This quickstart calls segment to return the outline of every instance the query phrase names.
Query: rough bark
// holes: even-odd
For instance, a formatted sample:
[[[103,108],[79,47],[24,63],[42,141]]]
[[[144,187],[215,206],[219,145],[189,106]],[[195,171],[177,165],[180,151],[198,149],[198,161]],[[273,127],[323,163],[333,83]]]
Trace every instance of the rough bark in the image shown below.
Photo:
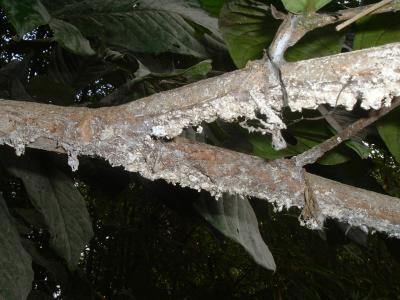
[[[52,151],[68,153],[70,167],[75,170],[78,166],[78,155],[98,156],[104,158],[114,166],[123,166],[127,171],[137,172],[149,179],[164,179],[172,183],[197,189],[204,189],[218,197],[223,191],[256,197],[276,203],[279,208],[305,205],[304,191],[310,189],[319,209],[318,218],[333,217],[357,226],[367,226],[394,236],[400,237],[400,203],[398,199],[350,187],[311,175],[303,176],[303,170],[291,160],[280,160],[266,162],[262,159],[207,145],[188,141],[177,137],[185,127],[213,121],[218,118],[228,121],[259,119],[264,127],[255,129],[273,134],[276,144],[281,146],[280,130],[286,127],[279,115],[283,105],[280,83],[268,73],[264,61],[255,61],[244,69],[151,96],[122,106],[93,109],[78,107],[61,107],[48,104],[4,100],[0,101],[0,144],[8,144],[16,149],[17,154],[22,154],[26,146]],[[359,98],[364,109],[377,109],[390,105],[395,96],[400,96],[400,44],[392,44],[381,47],[295,63],[285,64],[282,68],[282,77],[288,93],[289,107],[293,110],[312,109],[321,104],[341,105],[350,110]],[[162,138],[175,139],[168,141]],[[343,84],[347,88],[342,91]]]

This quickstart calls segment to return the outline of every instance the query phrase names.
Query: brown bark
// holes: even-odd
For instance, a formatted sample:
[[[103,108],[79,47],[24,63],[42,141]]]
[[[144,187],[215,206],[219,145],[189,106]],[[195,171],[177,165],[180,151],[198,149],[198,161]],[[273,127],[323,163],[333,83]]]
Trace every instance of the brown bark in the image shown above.
[[[228,121],[235,121],[239,116],[248,119],[256,118],[256,114],[260,112],[267,116],[264,120],[265,131],[275,134],[285,126],[279,117],[282,106],[280,85],[272,86],[262,60],[251,64],[247,68],[176,89],[151,96],[122,106],[93,109],[78,107],[61,107],[48,104],[4,100],[0,101],[0,144],[12,145],[18,153],[23,153],[24,147],[32,147],[50,151],[65,152],[69,157],[69,163],[74,170],[78,167],[78,155],[96,156],[104,158],[114,166],[123,166],[127,171],[136,172],[149,179],[162,179],[195,189],[204,189],[217,196],[224,192],[228,192],[255,197],[273,202],[279,207],[304,206],[305,183],[301,167],[297,166],[290,160],[279,160],[267,162],[260,158],[190,141],[177,137],[185,127],[213,121],[218,118]],[[338,102],[350,110],[360,95],[364,97],[361,104],[365,107],[378,109],[390,104],[394,96],[400,95],[400,43],[376,48],[284,65],[281,72],[289,97],[289,106],[293,109],[314,108],[323,103],[334,104],[343,84],[351,77],[353,82]],[[320,216],[337,218],[358,226],[364,225],[394,236],[400,236],[400,203],[399,199],[361,190],[312,175],[307,175],[309,184],[320,211]],[[160,140],[156,137],[176,138],[169,141]]]

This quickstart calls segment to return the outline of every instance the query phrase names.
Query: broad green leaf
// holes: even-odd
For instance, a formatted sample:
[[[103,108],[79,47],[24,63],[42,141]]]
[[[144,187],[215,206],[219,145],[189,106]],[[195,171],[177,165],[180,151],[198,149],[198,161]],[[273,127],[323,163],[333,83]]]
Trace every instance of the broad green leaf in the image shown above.
[[[75,26],[69,23],[62,20],[56,19],[52,19],[49,25],[54,33],[54,39],[58,42],[64,47],[74,53],[81,55],[93,55],[96,53],[91,47],[89,42]]]
[[[40,212],[33,208],[14,208],[15,213],[22,218],[25,222],[38,228],[45,228],[45,222],[43,217]]]
[[[153,77],[162,78],[170,78],[180,76],[184,77],[185,79],[189,79],[204,78],[212,69],[212,61],[210,60],[204,60],[186,69],[179,69],[173,72],[167,73],[155,73],[147,74]]]
[[[298,137],[296,137],[297,141],[297,145],[290,145],[285,149],[277,151],[272,146],[272,142],[270,137],[258,135],[254,135],[249,138],[249,142],[253,145],[253,153],[258,156],[271,160],[286,157],[290,157],[301,153],[320,143],[309,139]],[[348,152],[342,147],[336,150],[332,150],[326,153],[323,157],[318,160],[318,163],[324,165],[331,165],[340,164],[349,161],[351,157]]]
[[[287,10],[290,12],[294,13],[298,13],[309,12],[309,13],[314,12],[318,10],[333,0],[282,0],[282,2]]]
[[[87,37],[98,38],[108,46],[121,47],[134,52],[153,53],[171,52],[202,57],[207,57],[208,53],[204,42],[209,38],[219,40],[219,33],[216,19],[208,15],[195,0],[167,0],[163,1],[143,0],[136,1],[126,0],[86,0],[72,3],[53,12],[56,17],[69,22],[77,27]],[[51,1],[45,0],[44,3]]]
[[[205,60],[200,62],[195,65],[190,67],[182,72],[183,73],[179,74],[187,79],[189,79],[204,78],[212,69],[212,61],[210,60]]]
[[[227,0],[200,0],[201,5],[203,8],[204,9],[212,15],[214,16],[218,16],[225,2],[227,2]]]
[[[199,198],[195,203],[195,208],[204,218],[209,223],[223,234],[243,246],[245,250],[249,253],[256,263],[270,270],[275,270],[276,266],[272,255],[262,238],[259,230],[256,216],[250,203],[247,198],[236,195],[223,194],[221,198],[217,200],[208,198]]]
[[[223,8],[220,15],[219,24],[223,37],[228,47],[231,57],[238,68],[244,67],[249,60],[253,60],[261,57],[264,49],[268,47],[272,40],[275,34],[280,22],[272,17],[269,6],[261,1],[249,0],[235,0],[226,3]]]
[[[298,142],[296,146],[299,150],[305,147],[308,149],[313,147],[330,138],[333,134],[328,126],[323,122],[315,122],[306,122],[300,123],[294,126],[290,129],[291,133],[295,136]],[[324,156],[319,159],[318,163],[325,165],[331,165],[340,164],[348,161],[352,158],[352,154],[350,150],[346,148],[343,144],[330,151],[324,154]]]
[[[53,167],[49,165],[41,158],[35,155],[31,155],[27,154],[18,159],[3,151],[1,157],[3,164],[11,174],[21,179],[28,194],[33,204],[42,214],[48,227],[51,237],[50,244],[60,256],[64,258],[70,270],[76,269],[82,251],[93,235],[91,222],[84,199],[74,185],[73,181],[68,177]]]
[[[360,49],[367,48],[400,41],[400,13],[392,13],[388,14],[377,15],[365,17],[361,19],[357,22],[356,31],[353,47],[355,50]]]
[[[348,150],[342,146],[341,147],[327,152],[317,161],[319,164],[326,165],[334,165],[344,163],[350,160],[351,158],[349,151],[345,151]],[[317,145],[323,141],[316,141],[311,139],[303,138],[297,136],[296,138],[298,142],[299,146],[302,145],[301,147],[305,146],[309,149]]]
[[[358,154],[362,159],[366,159],[369,157],[371,150],[368,146],[365,145],[360,142],[351,140],[349,140],[344,143],[344,144]]]
[[[272,142],[270,136],[255,135],[251,135],[248,139],[253,146],[253,153],[258,156],[271,160],[274,159],[293,156],[301,153],[317,145],[332,136],[332,134],[328,127],[322,122],[316,123],[300,123],[288,129],[295,138],[297,142],[293,145],[289,144],[287,148],[279,151],[275,150],[272,146]],[[324,165],[331,165],[340,164],[349,161],[351,158],[351,151],[347,149],[344,145],[341,145],[336,148],[326,153],[323,157],[318,160],[318,163]]]
[[[294,156],[300,152],[296,148],[289,144],[287,148],[277,151],[272,146],[272,140],[270,136],[268,136],[257,134],[253,134],[249,136],[248,141],[252,144],[253,148],[253,154],[257,156],[262,157],[269,160],[272,160],[280,158]]]
[[[19,36],[21,36],[30,31],[41,25],[47,24],[50,20],[50,16],[47,10],[39,0],[0,0],[0,6],[5,12],[9,21],[13,25],[17,32]]]
[[[332,55],[340,52],[344,41],[345,31],[336,32],[332,26],[314,30],[307,34],[294,46],[288,49],[285,56],[288,61],[296,61]]]
[[[22,300],[26,299],[31,290],[34,277],[31,258],[22,246],[20,238],[9,212],[6,204],[1,194],[0,195],[0,277],[0,299],[11,300]]]
[[[378,121],[376,126],[381,137],[385,143],[389,150],[396,160],[396,161],[400,163],[400,109],[396,109],[383,118]]]

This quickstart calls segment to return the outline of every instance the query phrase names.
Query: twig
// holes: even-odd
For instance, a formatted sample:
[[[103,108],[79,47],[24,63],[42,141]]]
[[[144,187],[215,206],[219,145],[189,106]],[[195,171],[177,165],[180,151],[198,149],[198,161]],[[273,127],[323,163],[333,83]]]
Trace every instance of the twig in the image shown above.
[[[331,150],[343,142],[349,139],[353,136],[360,131],[373,123],[400,105],[400,98],[398,97],[392,101],[392,105],[389,107],[384,107],[378,111],[371,114],[368,118],[364,118],[360,119],[349,126],[334,136],[318,145],[292,158],[296,166],[304,166],[316,162],[320,158],[327,152]]]
[[[336,25],[336,30],[339,31],[353,23],[359,19],[371,13],[371,12],[375,11],[384,6],[389,4],[394,1],[392,0],[382,0],[382,1],[375,4],[371,6],[366,8],[359,13],[354,16],[346,21],[337,26]]]

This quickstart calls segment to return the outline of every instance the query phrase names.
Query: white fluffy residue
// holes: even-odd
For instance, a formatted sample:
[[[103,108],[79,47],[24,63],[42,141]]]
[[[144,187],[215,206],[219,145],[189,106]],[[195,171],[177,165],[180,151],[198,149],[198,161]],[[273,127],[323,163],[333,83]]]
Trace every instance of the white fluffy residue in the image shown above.
[[[78,152],[74,151],[69,151],[68,154],[68,165],[72,168],[70,169],[74,172],[78,170],[79,165]]]
[[[400,96],[400,44],[390,44],[385,46],[322,58],[294,63],[295,72],[291,69],[283,70],[282,77],[288,92],[290,109],[294,111],[301,111],[305,109],[314,109],[321,104],[328,104],[333,107],[339,105],[351,111],[359,99],[362,108],[367,110],[372,109],[376,110],[384,106],[389,106],[394,97]],[[308,78],[302,81],[298,78]]]
[[[369,93],[364,93],[362,97],[361,107],[365,109],[369,109],[371,108],[376,110],[381,108],[383,99],[387,99],[389,98],[387,93],[384,88],[374,88],[376,89],[371,89],[367,92]]]
[[[263,134],[269,133],[273,135],[274,146],[278,149],[287,147],[280,133],[286,126],[279,116],[279,112],[274,109],[264,95],[258,86],[248,91],[248,98],[239,100],[230,94],[224,96],[207,102],[201,105],[188,108],[184,110],[175,111],[156,117],[151,128],[151,135],[157,137],[163,137],[172,138],[181,134],[182,130],[190,126],[199,126],[203,122],[212,122],[219,118],[224,121],[231,122],[236,121],[239,117],[243,117],[246,121],[251,120],[257,120],[261,127],[256,127],[248,126],[246,122],[242,122],[239,124],[250,131],[257,131]],[[257,117],[258,112],[263,118]]]

